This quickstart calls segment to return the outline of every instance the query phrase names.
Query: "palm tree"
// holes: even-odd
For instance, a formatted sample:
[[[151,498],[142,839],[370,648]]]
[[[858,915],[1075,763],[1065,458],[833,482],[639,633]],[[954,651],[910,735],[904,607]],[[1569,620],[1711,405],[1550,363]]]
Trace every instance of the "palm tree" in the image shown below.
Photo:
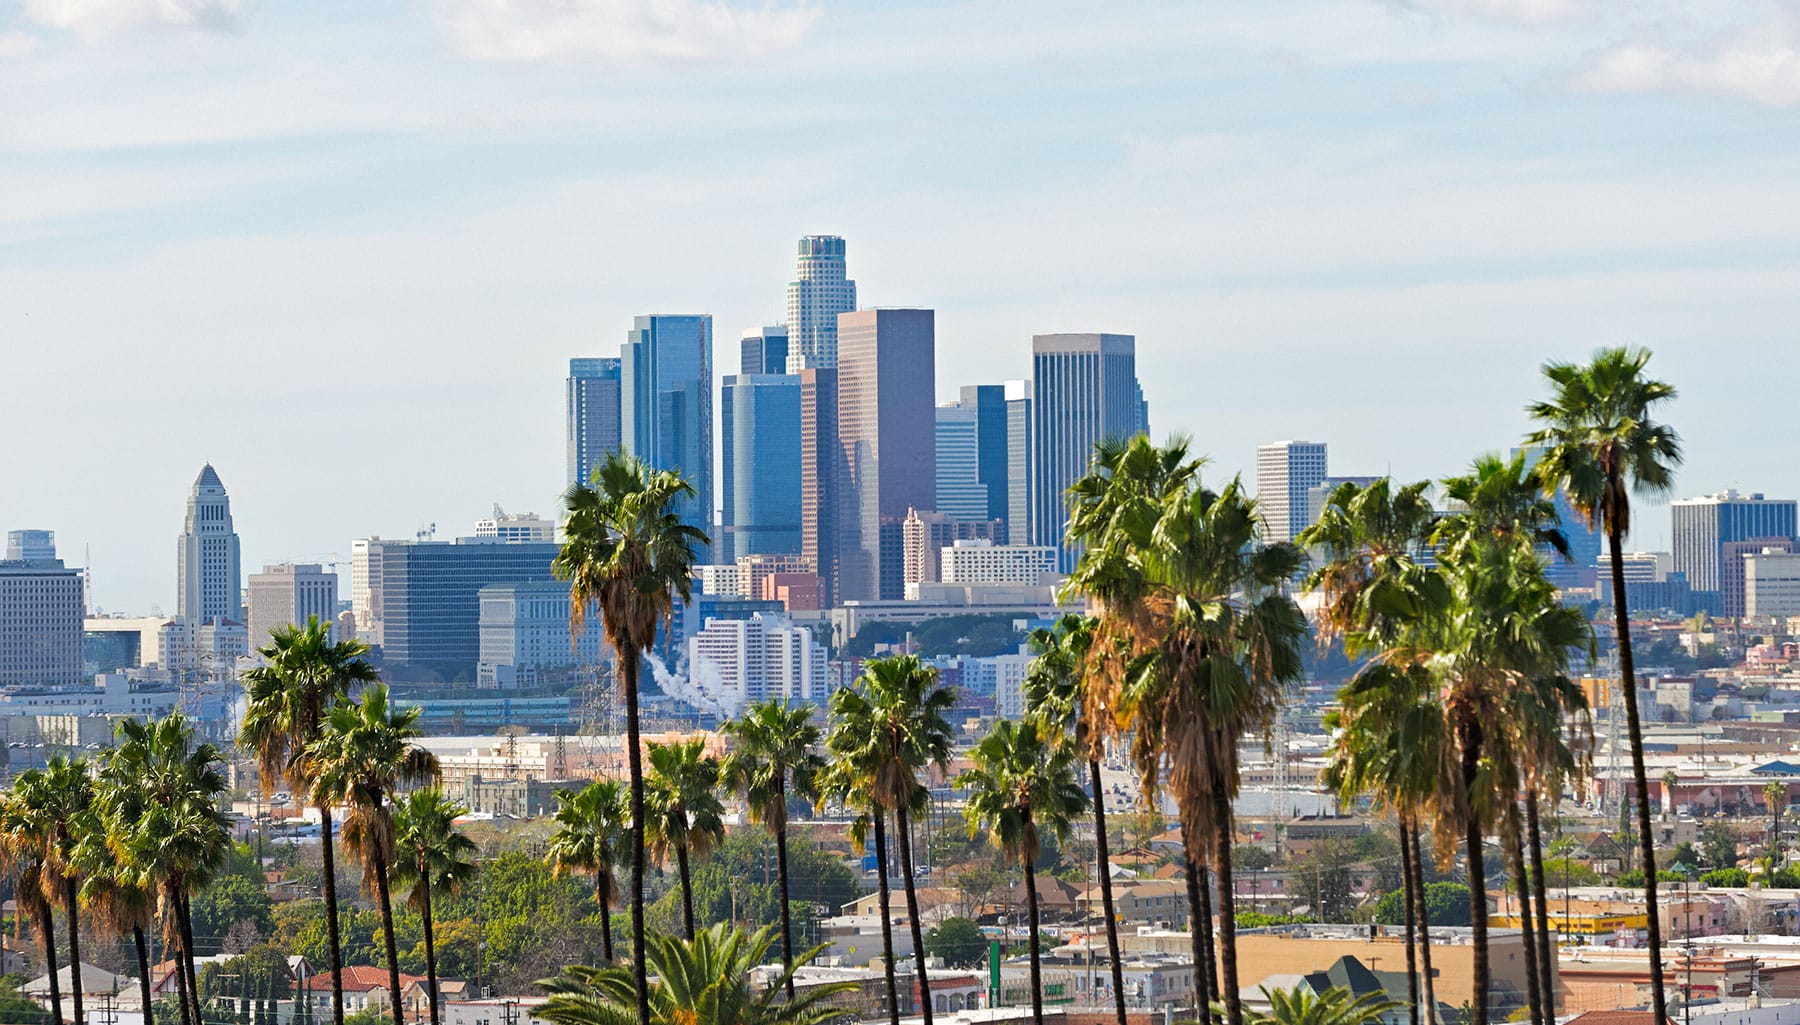
[[[1384,1015],[1397,1008],[1398,1004],[1375,993],[1367,993],[1359,997],[1343,987],[1332,987],[1317,995],[1303,982],[1288,990],[1261,990],[1272,1008],[1268,1013],[1255,1015],[1252,1020],[1257,1025],[1368,1025],[1384,1020]]]
[[[689,941],[667,936],[652,937],[647,946],[647,962],[659,982],[649,996],[653,1025],[816,1025],[844,1014],[841,1008],[830,1004],[831,998],[855,988],[849,981],[810,986],[796,997],[784,993],[795,968],[789,967],[759,986],[752,982],[752,972],[765,963],[774,938],[768,927],[747,935],[720,922]],[[550,997],[532,1013],[553,1025],[626,1025],[634,1021],[638,991],[631,971],[571,966],[561,976],[538,982]],[[797,963],[802,965],[818,955],[823,946],[804,952]]]
[[[1078,755],[1085,758],[1091,783],[1100,889],[1106,929],[1117,1025],[1125,1025],[1126,1010],[1122,967],[1110,873],[1110,860],[1100,757],[1104,738],[1096,731],[1089,731],[1082,710],[1085,700],[1085,665],[1092,642],[1094,619],[1073,613],[1061,617],[1051,628],[1034,630],[1029,640],[1035,656],[1028,668],[1024,682],[1025,701],[1029,716],[1039,722],[1044,733],[1056,744],[1072,744]]]
[[[1600,349],[1586,366],[1553,361],[1542,367],[1553,397],[1527,407],[1540,426],[1526,437],[1526,444],[1544,448],[1537,473],[1546,491],[1564,491],[1575,508],[1607,536],[1622,687],[1625,700],[1645,883],[1651,979],[1663,979],[1653,833],[1648,804],[1648,786],[1634,668],[1622,543],[1630,528],[1630,491],[1645,495],[1667,495],[1683,455],[1675,430],[1652,419],[1654,409],[1675,398],[1673,386],[1644,375],[1650,352],[1619,347]],[[1652,986],[1652,1011],[1658,1021],[1667,1018],[1666,996],[1660,984]]]
[[[255,752],[264,793],[272,792],[284,778],[297,794],[314,792],[315,773],[304,756],[336,701],[380,677],[366,657],[369,646],[357,640],[333,642],[328,625],[311,616],[306,627],[283,626],[273,629],[270,644],[259,651],[266,663],[244,674],[246,709],[238,741],[241,748]],[[322,889],[325,902],[334,1025],[343,1025],[342,959],[335,877],[335,852],[331,806],[319,803],[321,830]]]
[[[1190,866],[1211,864],[1217,879],[1219,982],[1230,1025],[1242,1023],[1237,974],[1232,869],[1232,802],[1239,788],[1238,742],[1247,735],[1268,737],[1287,688],[1303,676],[1300,645],[1308,627],[1296,604],[1281,591],[1303,568],[1304,555],[1291,543],[1263,544],[1261,511],[1236,478],[1217,493],[1197,485],[1198,464],[1187,458],[1185,440],[1177,439],[1162,451],[1140,436],[1122,446],[1099,445],[1093,470],[1072,489],[1071,539],[1087,545],[1068,587],[1099,605],[1095,683],[1089,702],[1117,735],[1132,734],[1132,755],[1147,790],[1156,788],[1165,770],[1180,809]],[[1140,465],[1154,471],[1148,479],[1135,474]]]
[[[697,546],[710,543],[705,534],[681,520],[681,506],[696,496],[693,486],[675,472],[654,470],[642,461],[615,451],[593,473],[593,487],[578,483],[565,493],[564,545],[551,566],[559,578],[571,581],[571,628],[579,631],[596,605],[601,613],[604,632],[618,659],[619,682],[625,696],[632,841],[631,927],[637,955],[633,962],[640,1025],[649,1025],[650,1010],[644,941],[644,780],[639,730],[638,689],[640,654],[654,643],[657,627],[671,616],[675,596],[688,600]]]
[[[1663,816],[1665,820],[1672,814],[1675,804],[1675,789],[1679,782],[1678,772],[1672,768],[1664,771],[1662,778],[1664,803]]]
[[[394,813],[396,859],[393,866],[394,883],[403,887],[411,886],[406,902],[421,915],[426,949],[426,966],[432,1025],[442,1025],[433,915],[433,894],[455,896],[474,881],[476,844],[455,825],[455,819],[468,811],[445,797],[440,789],[414,790],[398,801]]]
[[[440,773],[435,755],[413,743],[423,733],[416,724],[422,710],[416,706],[391,712],[386,684],[372,683],[364,687],[358,700],[338,699],[318,738],[307,747],[305,758],[313,766],[314,802],[322,806],[342,801],[348,808],[342,834],[345,847],[362,866],[364,892],[375,891],[382,925],[396,1025],[404,1025],[388,872],[398,859],[393,804],[404,787],[434,782]]]
[[[51,756],[44,768],[27,770],[14,780],[13,793],[30,832],[42,846],[40,883],[47,901],[61,900],[68,929],[72,998],[75,1021],[84,1022],[79,909],[80,866],[76,854],[81,823],[91,820],[88,814],[95,790],[87,761],[59,753]]]
[[[966,792],[965,815],[972,835],[985,830],[995,848],[1019,861],[1024,877],[1027,901],[1033,1021],[1042,1025],[1042,993],[1036,863],[1041,852],[1040,837],[1046,832],[1060,844],[1067,841],[1074,818],[1087,810],[1087,798],[1074,780],[1074,753],[1068,745],[1043,736],[1034,720],[1018,725],[1003,719],[971,752],[973,767],[958,778],[958,786]]]
[[[823,734],[814,721],[814,708],[808,704],[790,705],[777,698],[748,706],[740,717],[724,724],[722,730],[736,741],[736,747],[723,762],[722,780],[745,800],[752,821],[764,825],[773,835],[776,844],[783,964],[791,969],[794,963],[787,842],[788,804],[790,797],[812,804],[819,796],[817,777],[825,763],[817,753]],[[788,997],[793,998],[791,974]]]
[[[1786,784],[1772,780],[1764,784],[1763,792],[1766,806],[1771,817],[1769,846],[1770,873],[1773,873],[1780,856],[1780,824],[1783,809],[1787,802],[1788,795]]]
[[[876,809],[877,840],[880,844],[880,811],[894,814],[897,846],[913,944],[922,1015],[925,1025],[931,1025],[933,1015],[911,853],[909,815],[927,796],[919,776],[930,767],[944,772],[949,760],[951,733],[946,715],[956,699],[949,689],[939,686],[937,670],[924,665],[915,655],[869,660],[856,684],[833,693],[831,700],[833,726],[827,745],[832,755],[856,767]]]
[[[0,799],[0,856],[13,876],[21,914],[29,914],[38,931],[45,952],[53,1020],[59,1024],[63,1021],[61,997],[58,978],[53,914],[49,900],[44,895],[45,881],[50,872],[46,864],[43,821],[22,805],[14,792],[9,790]]]
[[[875,850],[878,903],[883,949],[884,979],[890,1025],[899,1025],[899,1010],[892,928],[889,857],[884,823],[887,814],[873,799],[871,786],[872,770],[867,764],[867,753],[859,752],[861,761],[836,755],[819,776],[820,806],[833,801],[846,810],[855,812],[849,827],[849,835],[858,854],[865,853],[871,845]],[[852,743],[853,738],[837,736],[843,724],[834,714],[827,746],[835,752]]]
[[[650,769],[646,782],[646,839],[651,854],[665,864],[672,854],[677,864],[681,887],[685,935],[691,942],[695,934],[691,882],[691,860],[704,860],[724,837],[723,808],[717,794],[720,763],[705,754],[705,737],[697,736],[668,744],[649,743]]]
[[[555,795],[558,806],[553,818],[555,830],[550,838],[548,852],[554,873],[559,876],[579,873],[592,874],[601,918],[603,957],[610,964],[614,959],[610,909],[618,887],[614,873],[629,824],[627,817],[627,797],[619,782],[612,780],[596,780],[580,791],[559,788]]]

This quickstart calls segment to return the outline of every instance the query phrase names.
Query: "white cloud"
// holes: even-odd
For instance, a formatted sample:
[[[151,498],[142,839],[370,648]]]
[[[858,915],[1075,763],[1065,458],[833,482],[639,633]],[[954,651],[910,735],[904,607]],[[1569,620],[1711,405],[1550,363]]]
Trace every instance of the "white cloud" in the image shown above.
[[[0,60],[16,59],[32,53],[40,43],[39,37],[26,32],[13,30],[0,32]]]
[[[609,63],[648,60],[715,60],[736,57],[758,57],[795,47],[819,19],[819,9],[809,6],[738,6],[714,0],[436,0],[436,15],[457,46],[468,55],[483,60],[526,61],[598,60]]]
[[[167,28],[218,31],[236,30],[243,0],[26,0],[23,11],[28,19],[43,26],[64,29],[90,39],[138,30]]]
[[[1594,7],[1590,0],[1395,0],[1398,6],[1429,13],[1472,15],[1494,21],[1535,25],[1563,21],[1592,11]]]
[[[1722,48],[1704,56],[1689,56],[1661,46],[1630,46],[1616,48],[1604,54],[1595,66],[1577,77],[1577,86],[1594,92],[1617,93],[1695,93],[1748,101],[1767,106],[1800,106],[1800,52],[1789,42],[1771,38]]]

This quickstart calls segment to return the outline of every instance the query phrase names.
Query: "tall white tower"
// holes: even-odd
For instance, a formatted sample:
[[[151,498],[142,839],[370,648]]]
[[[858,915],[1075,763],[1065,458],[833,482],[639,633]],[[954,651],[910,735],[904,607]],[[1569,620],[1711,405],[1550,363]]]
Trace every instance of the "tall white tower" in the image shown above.
[[[796,279],[787,286],[787,324],[788,330],[787,369],[790,374],[804,369],[834,369],[837,365],[837,315],[857,310],[856,283],[846,277],[845,240],[839,236],[813,235],[799,239]]]
[[[207,463],[195,481],[188,500],[184,530],[178,541],[178,616],[192,624],[223,620],[243,621],[239,540],[233,525],[227,493],[213,467]]]
[[[1283,441],[1259,446],[1257,450],[1257,498],[1265,522],[1266,540],[1270,542],[1290,541],[1309,524],[1308,490],[1325,480],[1328,471],[1327,444],[1303,441]]]

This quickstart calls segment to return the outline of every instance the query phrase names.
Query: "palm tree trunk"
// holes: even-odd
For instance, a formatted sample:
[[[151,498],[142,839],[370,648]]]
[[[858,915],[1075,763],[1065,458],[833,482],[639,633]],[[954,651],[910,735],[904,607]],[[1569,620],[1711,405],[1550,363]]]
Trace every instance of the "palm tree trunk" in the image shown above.
[[[1232,866],[1232,843],[1234,836],[1232,809],[1224,778],[1216,774],[1211,785],[1214,817],[1215,869],[1219,899],[1218,958],[1221,974],[1220,987],[1224,1001],[1228,1025],[1242,1025],[1242,1013],[1238,983],[1238,970],[1235,946],[1235,894]]]
[[[1535,929],[1531,912],[1530,885],[1525,876],[1525,864],[1516,809],[1508,809],[1508,821],[1503,833],[1506,857],[1518,891],[1522,942],[1526,962],[1527,998],[1530,1022],[1534,1025],[1544,1025],[1542,991],[1536,947]]]
[[[685,839],[678,839],[676,845],[678,869],[682,893],[682,904],[686,939],[691,943],[695,937],[695,929],[692,898],[688,852]]]
[[[890,1025],[899,1025],[899,1013],[891,921],[891,899],[885,829],[885,813],[877,806],[872,812],[874,828],[874,844],[876,851],[880,916],[885,964],[885,976]]]
[[[896,807],[896,829],[903,874],[903,884],[909,916],[909,922],[914,948],[914,958],[919,991],[923,1025],[933,1025],[933,1013],[928,975],[926,967],[922,928],[916,894],[907,808],[904,803]]]
[[[1654,843],[1648,800],[1647,774],[1644,761],[1642,732],[1636,687],[1620,529],[1609,518],[1607,534],[1610,553],[1616,632],[1627,718],[1630,748],[1645,885],[1653,1020],[1659,1022],[1668,1021],[1663,970]],[[1608,484],[1617,485],[1616,470],[1612,472]]]
[[[1207,890],[1204,861],[1199,856],[1199,847],[1193,842],[1190,824],[1184,819],[1181,829],[1185,858],[1184,874],[1190,911],[1190,929],[1196,973],[1197,1020],[1210,1022],[1210,1008],[1214,991],[1214,976],[1212,964],[1212,946],[1210,934],[1211,910]]]
[[[1419,1011],[1420,999],[1418,968],[1415,945],[1417,936],[1418,906],[1414,885],[1416,866],[1412,858],[1411,843],[1404,815],[1401,815],[1398,829],[1401,860],[1409,1008],[1409,1025],[1420,1025]]]
[[[46,958],[53,1019],[56,1025],[60,1025],[64,1020],[62,1013],[62,1005],[59,982],[57,976],[57,961],[54,935],[53,912],[48,901],[40,893],[37,897],[42,940]]]
[[[390,996],[395,1025],[405,1025],[391,901],[386,866],[379,850],[371,852],[375,871],[378,897],[390,986]]]
[[[132,930],[140,973],[140,995],[143,1011],[142,1021],[148,1025],[153,1025],[153,995],[151,987],[149,950],[146,936],[142,926],[134,925]]]
[[[440,1002],[435,945],[433,911],[428,870],[428,866],[421,866],[420,879],[423,900],[421,910],[426,952],[426,960],[429,1002],[432,1025],[441,1025]]]
[[[325,901],[328,948],[330,962],[333,1020],[335,1025],[344,1025],[344,1004],[342,982],[343,966],[341,948],[337,898],[335,890],[335,858],[331,811],[328,803],[319,803],[321,819],[322,892]]]
[[[183,960],[181,956],[182,937],[180,922],[179,882],[171,879],[165,882],[163,912],[164,956],[173,963],[178,1007],[183,1025],[196,1025],[193,1017]]]
[[[78,892],[74,878],[65,874],[63,878],[63,899],[69,935],[70,951],[71,985],[74,1015],[77,1025],[86,1025],[83,1004],[83,983],[81,973],[81,959],[79,939]]]
[[[1034,863],[1029,853],[1022,851],[1020,860],[1024,875],[1030,935],[1028,941],[1033,1021],[1035,1025],[1043,1025],[1041,962],[1039,939],[1039,912]],[[1030,820],[1028,812],[1025,818],[1028,833]]]
[[[1435,984],[1431,958],[1430,915],[1423,864],[1423,854],[1417,827],[1409,829],[1413,853],[1414,882],[1416,901],[1419,911],[1419,952],[1425,1015],[1425,1025],[1436,1025],[1438,1018],[1438,1010],[1435,998]]]
[[[1095,815],[1097,854],[1099,865],[1100,883],[1106,926],[1109,957],[1117,1025],[1126,1025],[1126,1009],[1117,925],[1110,875],[1109,840],[1107,830],[1100,764],[1097,759],[1090,759],[1089,767]]]
[[[610,964],[614,962],[614,955],[611,925],[610,896],[608,889],[606,872],[596,872],[596,894],[600,909],[604,960]]]
[[[190,895],[184,891],[179,894],[179,917],[182,934],[182,950],[181,959],[185,970],[196,1023],[203,1022],[203,1012],[201,1006],[195,966],[195,944],[192,927]]]
[[[1489,1022],[1489,980],[1486,882],[1481,823],[1471,809],[1466,816],[1465,848],[1468,867],[1472,936],[1471,944],[1472,966],[1471,1022],[1480,1024]],[[1464,794],[1472,794],[1477,781],[1480,749],[1479,741],[1466,736],[1462,738],[1462,777]]]
[[[1555,959],[1548,919],[1547,895],[1537,793],[1534,789],[1527,796],[1527,826],[1539,937],[1540,978],[1544,996],[1546,1022],[1553,1022],[1557,1014],[1558,996],[1555,969]]]
[[[785,985],[788,1000],[792,1002],[794,998],[794,981],[792,975],[794,964],[790,907],[789,873],[785,808],[785,772],[783,772],[783,783],[778,786],[778,794],[783,802],[783,814],[776,818],[775,827],[778,884],[780,907],[783,960],[784,970],[788,973]]]
[[[644,828],[644,786],[640,737],[638,684],[641,666],[639,652],[618,650],[619,672],[625,693],[632,846],[631,924],[633,941],[633,973],[639,1025],[651,1025],[645,945],[644,900],[643,896],[645,867]]]

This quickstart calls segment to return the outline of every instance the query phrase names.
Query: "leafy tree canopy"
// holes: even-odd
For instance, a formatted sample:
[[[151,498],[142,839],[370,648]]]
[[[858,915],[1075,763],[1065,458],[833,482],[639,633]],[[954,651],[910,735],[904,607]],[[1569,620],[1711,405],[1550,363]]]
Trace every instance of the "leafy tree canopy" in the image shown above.
[[[977,923],[967,918],[951,916],[925,936],[927,953],[942,958],[947,966],[955,968],[976,967],[984,962],[989,944]]]

